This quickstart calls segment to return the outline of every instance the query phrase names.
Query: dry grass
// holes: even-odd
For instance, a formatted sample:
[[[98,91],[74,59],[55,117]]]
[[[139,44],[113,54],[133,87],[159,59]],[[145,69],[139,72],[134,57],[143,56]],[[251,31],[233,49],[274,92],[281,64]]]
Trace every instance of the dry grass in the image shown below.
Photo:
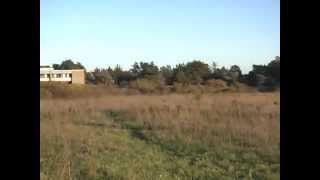
[[[222,93],[213,95],[199,94],[195,95],[180,95],[176,94],[164,95],[136,95],[128,96],[122,95],[75,99],[45,99],[40,101],[41,107],[41,171],[43,179],[89,179],[159,179],[160,174],[165,179],[188,179],[192,177],[203,179],[214,177],[220,179],[228,178],[278,179],[279,175],[280,107],[280,93]],[[207,169],[200,164],[194,164],[194,158],[204,158],[202,163],[206,163]],[[144,149],[146,154],[137,150]],[[176,158],[174,163],[171,158]],[[132,156],[125,156],[131,153]],[[135,161],[141,165],[133,163]]]
[[[85,97],[88,98],[97,98],[105,96],[118,95],[141,95],[145,94],[152,95],[168,95],[173,93],[184,94],[205,94],[232,93],[255,93],[258,91],[254,88],[237,82],[237,86],[227,86],[226,83],[220,80],[213,80],[206,82],[206,85],[184,85],[177,83],[172,86],[165,86],[149,80],[142,79],[140,80],[130,82],[127,88],[120,88],[116,86],[92,85],[78,85],[74,84],[54,83],[42,83],[40,87],[40,97],[43,99],[55,99],[59,98],[64,99],[76,99]]]

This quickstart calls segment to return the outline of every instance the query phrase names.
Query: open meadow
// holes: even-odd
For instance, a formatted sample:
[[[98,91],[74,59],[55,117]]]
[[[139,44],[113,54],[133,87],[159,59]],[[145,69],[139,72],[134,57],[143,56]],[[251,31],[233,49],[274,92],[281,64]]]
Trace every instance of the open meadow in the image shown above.
[[[264,93],[242,93],[192,94],[138,95],[109,95],[97,97],[67,98],[41,98],[40,103],[41,108],[40,119],[41,130],[40,163],[41,179],[59,180],[70,179],[84,180],[97,179],[126,179],[130,180],[175,179],[280,179],[280,92]]]

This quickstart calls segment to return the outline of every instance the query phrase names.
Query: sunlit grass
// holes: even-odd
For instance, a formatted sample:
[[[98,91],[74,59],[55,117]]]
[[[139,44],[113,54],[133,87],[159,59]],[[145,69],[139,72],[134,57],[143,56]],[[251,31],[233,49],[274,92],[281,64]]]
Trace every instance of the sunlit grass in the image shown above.
[[[41,107],[41,145],[40,149],[41,179],[197,179],[279,179],[280,163],[279,141],[280,113],[280,98],[278,93],[224,93],[213,95],[157,95],[107,96],[99,98],[82,98],[65,100],[49,99],[40,101]]]

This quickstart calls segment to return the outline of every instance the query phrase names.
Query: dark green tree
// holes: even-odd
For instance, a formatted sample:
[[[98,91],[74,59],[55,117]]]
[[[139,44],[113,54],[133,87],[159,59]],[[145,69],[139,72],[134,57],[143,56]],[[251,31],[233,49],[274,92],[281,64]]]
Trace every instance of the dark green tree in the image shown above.
[[[96,68],[93,73],[93,74],[95,78],[95,82],[98,84],[102,84],[106,86],[110,86],[113,82],[112,76],[110,74],[107,69],[100,69]]]
[[[168,66],[163,66],[160,68],[160,72],[161,76],[164,80],[166,85],[172,85],[174,80],[174,76],[172,75],[174,75],[173,70],[171,67],[172,66],[166,65]]]
[[[210,70],[209,65],[200,61],[196,60],[191,62],[190,62],[186,64],[185,68],[185,72],[188,77],[192,80],[196,80],[200,78],[202,80],[208,79],[208,78],[210,74]]]
[[[60,69],[60,65],[58,64],[53,64],[52,68],[53,66],[53,69],[58,70]]]
[[[79,62],[75,63],[70,59],[62,61],[62,63],[60,65],[56,64],[53,65],[53,68],[56,69],[64,70],[77,69],[85,69],[85,67],[80,63]]]
[[[216,69],[217,71],[218,66],[216,62],[212,62],[211,68],[211,72],[212,74],[215,73]]]
[[[194,84],[198,84],[202,82],[202,81],[210,78],[210,69],[209,65],[204,63],[200,61],[194,60],[196,61],[189,62],[186,64],[178,64],[173,71],[174,76],[176,81],[178,81],[178,79],[184,79],[182,80],[186,82],[184,83]]]
[[[183,71],[179,71],[176,73],[175,80],[175,81],[184,85],[188,83],[189,81],[187,77]]]
[[[269,74],[276,82],[280,83],[280,57],[278,56],[276,56],[274,60],[271,61],[268,65],[269,70]]]
[[[230,67],[229,73],[233,80],[235,81],[239,81],[241,79],[242,73],[240,67],[236,65],[234,65]]]
[[[138,63],[136,61],[130,70],[130,72],[134,73],[138,78],[155,79],[157,79],[159,74],[159,69],[153,62],[147,63],[149,62],[142,62]]]

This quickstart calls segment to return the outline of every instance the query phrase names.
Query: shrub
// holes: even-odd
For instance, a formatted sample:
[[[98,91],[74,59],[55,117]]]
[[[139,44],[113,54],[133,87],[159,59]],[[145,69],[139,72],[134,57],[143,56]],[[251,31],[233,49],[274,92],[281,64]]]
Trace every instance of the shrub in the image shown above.
[[[132,81],[129,83],[129,88],[136,89],[137,89],[142,93],[152,93],[156,91],[160,86],[161,85],[157,82],[152,80],[144,79],[136,79],[138,80]]]
[[[66,84],[52,83],[48,83],[46,84],[41,84],[40,87],[40,98],[72,98],[93,97],[98,97],[110,94],[117,94],[119,93],[117,88],[113,87],[100,86],[90,85],[84,85]]]
[[[205,80],[205,85],[210,86],[208,87],[218,88],[216,89],[221,88],[226,88],[228,87],[226,82],[222,80],[218,79],[217,80],[215,79],[211,79],[206,81]]]

